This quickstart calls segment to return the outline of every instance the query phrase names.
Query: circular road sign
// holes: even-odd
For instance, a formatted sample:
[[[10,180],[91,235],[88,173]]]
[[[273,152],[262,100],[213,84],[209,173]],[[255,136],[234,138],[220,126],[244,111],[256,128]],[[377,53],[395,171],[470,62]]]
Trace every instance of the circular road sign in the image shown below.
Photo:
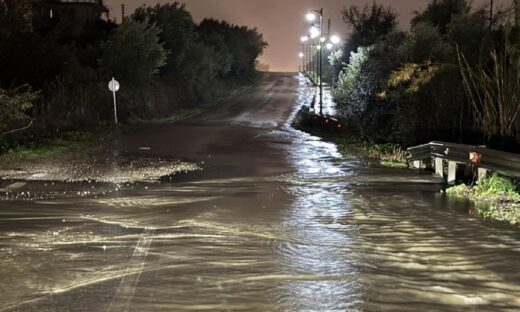
[[[114,79],[113,79],[109,82],[108,86],[109,90],[113,92],[115,92],[119,91],[120,87],[120,86],[119,82]]]

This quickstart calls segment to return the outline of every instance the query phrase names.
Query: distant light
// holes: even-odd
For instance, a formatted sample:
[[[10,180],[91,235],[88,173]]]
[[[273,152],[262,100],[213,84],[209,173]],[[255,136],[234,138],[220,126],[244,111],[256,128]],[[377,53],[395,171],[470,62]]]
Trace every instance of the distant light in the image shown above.
[[[313,26],[310,29],[310,34],[313,39],[319,36],[320,36],[321,32],[320,31],[317,27]]]
[[[321,41],[322,43],[326,41],[326,38],[325,37],[321,37],[320,39],[320,43]]]
[[[313,13],[309,13],[306,15],[306,19],[310,22],[314,21],[316,19],[316,15]]]
[[[335,46],[333,44],[329,42],[329,43],[326,44],[326,48],[329,50],[333,50],[331,49]]]
[[[320,50],[321,50],[321,46],[319,45],[317,45],[317,49]]]
[[[334,35],[332,35],[330,39],[331,43],[333,44],[337,44],[342,40],[338,37],[340,36]]]
[[[299,53],[299,58],[303,58],[304,57],[304,53],[302,52]]]
[[[301,42],[307,42],[309,39],[309,37],[307,36],[302,36],[301,38]]]

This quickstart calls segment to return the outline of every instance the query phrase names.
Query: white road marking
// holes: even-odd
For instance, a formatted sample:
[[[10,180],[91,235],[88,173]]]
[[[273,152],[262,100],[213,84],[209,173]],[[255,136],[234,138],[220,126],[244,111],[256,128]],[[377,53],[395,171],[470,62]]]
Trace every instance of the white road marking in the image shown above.
[[[26,185],[28,183],[22,182],[15,182],[0,189],[0,192],[6,192],[21,188],[22,187]]]
[[[151,229],[146,229],[143,233],[136,246],[133,254],[127,266],[126,273],[123,277],[120,283],[116,293],[109,307],[108,312],[128,311],[131,302],[135,293],[136,288],[142,272],[144,268],[148,251],[152,241],[152,237],[155,231]],[[138,273],[135,273],[137,269]]]

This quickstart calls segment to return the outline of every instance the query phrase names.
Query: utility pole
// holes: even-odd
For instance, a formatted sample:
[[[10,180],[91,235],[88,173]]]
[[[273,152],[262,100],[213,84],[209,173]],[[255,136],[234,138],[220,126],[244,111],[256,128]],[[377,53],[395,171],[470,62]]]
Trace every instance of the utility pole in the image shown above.
[[[122,4],[121,7],[121,13],[122,17],[121,22],[124,22],[125,16],[125,4]]]

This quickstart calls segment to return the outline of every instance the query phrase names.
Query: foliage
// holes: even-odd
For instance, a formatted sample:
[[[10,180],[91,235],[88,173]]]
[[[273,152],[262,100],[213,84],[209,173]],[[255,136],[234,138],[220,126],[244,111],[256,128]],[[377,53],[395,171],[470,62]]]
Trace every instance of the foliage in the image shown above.
[[[169,52],[166,64],[161,70],[162,75],[170,75],[177,78],[185,75],[192,70],[189,66],[186,66],[185,61],[189,56],[194,43],[197,41],[196,25],[190,13],[185,9],[185,5],[177,2],[170,4],[158,4],[152,7],[142,7],[137,9],[131,18],[142,23],[149,23],[157,26],[161,31],[159,35],[161,41]]]
[[[33,0],[0,0],[0,39],[13,36],[13,35],[23,33],[30,32],[31,28],[30,18],[29,20]]]
[[[478,182],[475,188],[475,194],[480,197],[483,196],[507,196],[516,197],[520,198],[520,195],[516,191],[516,187],[512,180],[509,178],[496,173],[491,176],[481,180]]]
[[[448,26],[454,17],[467,14],[469,13],[471,8],[467,0],[432,0],[424,11],[420,13],[416,11],[416,16],[412,19],[411,24],[413,28],[422,23],[429,23],[430,25],[439,29],[440,33],[445,35],[448,31]]]
[[[400,48],[406,62],[413,63],[421,63],[427,61],[440,62],[449,58],[453,50],[452,46],[445,42],[444,38],[437,28],[427,23],[420,23],[414,26],[403,42]]]
[[[160,29],[157,27],[146,22],[138,22],[131,19],[126,19],[109,38],[104,47],[104,53],[100,61],[100,69],[108,77],[117,77],[124,83],[134,87],[145,85],[151,81],[152,75],[157,74],[159,69],[165,64],[167,54],[159,40]]]
[[[261,34],[254,29],[232,25],[226,22],[209,19],[205,19],[198,25],[194,22],[190,13],[186,11],[185,5],[175,2],[171,4],[160,4],[153,7],[142,7],[134,13],[133,18],[139,21],[150,21],[162,30],[160,37],[166,49],[170,51],[166,64],[161,70],[162,79],[168,82],[168,87],[175,96],[175,101],[168,101],[170,106],[178,102],[180,106],[184,106],[188,103],[200,104],[209,101],[216,92],[217,80],[247,80],[255,77],[256,60],[266,46]]]
[[[502,221],[506,221],[512,224],[520,224],[520,196],[517,187],[512,179],[496,173],[477,182],[476,186],[468,186],[465,184],[457,185],[449,188],[445,191],[449,195],[454,195],[466,197],[477,202],[476,209],[479,215],[487,219],[492,219]]]
[[[223,21],[220,22],[212,19],[204,19],[199,26],[199,31],[204,41],[214,47],[216,51],[220,51],[224,54],[223,58],[226,59],[226,53],[230,53],[232,62],[229,73],[235,77],[247,78],[253,75],[256,65],[256,60],[263,52],[268,45],[264,40],[262,35],[255,29],[247,28],[249,27],[232,25]],[[217,44],[216,42],[219,37],[222,42]]]
[[[367,47],[373,45],[381,38],[395,30],[397,23],[397,13],[390,7],[385,7],[374,3],[371,5],[366,4],[363,8],[353,5],[343,11],[343,20],[354,29],[350,38],[350,42],[354,44],[353,49],[357,48],[358,46]]]
[[[17,140],[12,140],[0,145],[0,163],[5,167],[16,167],[21,163],[29,161],[39,161],[43,157],[52,157],[60,154],[66,152],[85,149],[90,144],[95,141],[99,142],[100,138],[109,134],[106,129],[98,129],[90,132],[80,131],[54,132],[35,135],[31,134]]]
[[[494,51],[491,55],[492,62],[490,68],[483,68],[479,66],[472,66],[461,51],[459,61],[465,89],[468,95],[476,122],[488,139],[494,136],[507,137],[511,137],[519,134],[520,128],[520,54],[518,50],[511,45],[507,44],[501,52]]]
[[[340,112],[349,117],[355,117],[363,130],[364,138],[377,142],[391,142],[407,145],[411,145],[433,140],[460,141],[476,144],[488,144],[494,147],[513,147],[519,126],[516,84],[519,80],[515,73],[518,57],[513,55],[513,49],[504,50],[504,30],[508,26],[497,24],[503,21],[499,15],[490,17],[484,9],[472,10],[468,2],[463,0],[432,0],[425,11],[416,13],[411,29],[408,33],[391,32],[380,36],[375,40],[371,34],[372,26],[368,23],[357,28],[345,46],[344,53],[354,48],[356,52],[341,61],[334,57],[330,62],[340,67],[339,82],[333,92],[339,106],[345,108]],[[361,63],[356,46],[361,42],[370,42],[369,51]],[[357,8],[350,8],[351,16],[356,16]],[[506,52],[492,54],[497,48]],[[352,19],[346,19],[347,23],[352,26]],[[366,8],[366,17],[372,12]],[[475,103],[479,103],[481,109],[477,109]],[[507,51],[511,55],[504,58]]]
[[[0,133],[10,131],[12,127],[17,127],[24,126],[29,123],[30,117],[30,112],[36,99],[38,98],[38,93],[30,90],[22,90],[19,88],[15,90],[9,91],[0,88]]]
[[[366,102],[368,96],[365,89],[357,87],[363,73],[362,69],[364,65],[368,60],[369,48],[360,47],[357,52],[352,52],[350,58],[348,65],[345,67],[339,75],[336,87],[333,94],[335,99],[340,106],[340,108],[345,115],[356,118],[357,120],[361,120],[363,114],[366,108]]]

